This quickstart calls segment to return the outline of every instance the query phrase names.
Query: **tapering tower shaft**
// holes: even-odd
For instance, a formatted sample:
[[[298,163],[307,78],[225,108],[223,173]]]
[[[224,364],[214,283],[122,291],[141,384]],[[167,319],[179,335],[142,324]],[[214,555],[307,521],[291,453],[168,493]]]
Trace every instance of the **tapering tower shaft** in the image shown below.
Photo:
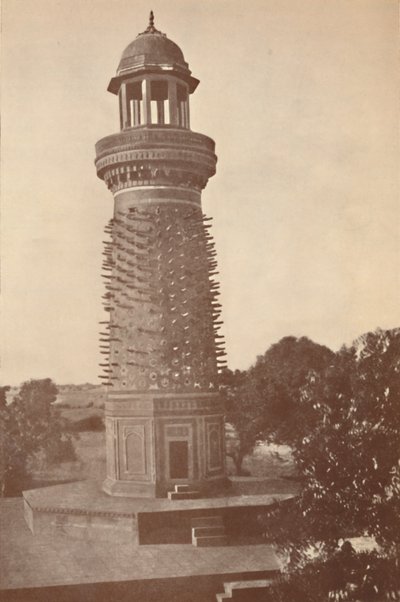
[[[105,357],[103,378],[109,389],[106,407],[107,457],[107,477],[103,488],[110,494],[137,496],[163,496],[174,484],[189,483],[201,491],[225,482],[223,412],[217,386],[217,373],[225,355],[218,330],[221,323],[215,252],[208,218],[202,214],[201,191],[215,171],[214,143],[210,138],[189,131],[189,95],[198,83],[191,75],[178,47],[155,29],[152,20],[148,28],[124,52],[117,75],[108,88],[119,95],[121,131],[99,141],[96,146],[96,165],[98,176],[104,180],[114,197],[114,214],[106,229],[104,275],[106,283],[105,308],[111,314],[101,333],[101,352]]]

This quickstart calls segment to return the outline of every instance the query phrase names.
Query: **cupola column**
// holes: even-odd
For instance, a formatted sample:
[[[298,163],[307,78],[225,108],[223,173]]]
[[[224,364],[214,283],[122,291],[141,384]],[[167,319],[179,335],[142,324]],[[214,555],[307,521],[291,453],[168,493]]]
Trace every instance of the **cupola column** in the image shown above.
[[[151,84],[150,80],[146,78],[142,83],[143,107],[143,124],[151,124]]]
[[[190,114],[189,101],[189,97],[186,102],[185,109],[186,122],[186,126],[189,130],[190,128]]]
[[[126,83],[122,83],[120,90],[120,100],[121,122],[121,129],[123,129],[131,126],[130,113],[128,105],[127,96],[127,90]]]
[[[170,80],[168,83],[169,111],[170,109],[170,125],[178,125],[178,108],[177,93],[177,89],[176,82]]]

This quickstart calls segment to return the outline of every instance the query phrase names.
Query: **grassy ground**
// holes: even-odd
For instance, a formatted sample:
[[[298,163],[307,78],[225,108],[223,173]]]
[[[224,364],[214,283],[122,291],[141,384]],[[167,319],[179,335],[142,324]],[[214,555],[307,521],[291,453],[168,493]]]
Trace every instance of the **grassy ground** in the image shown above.
[[[104,410],[99,408],[93,407],[72,407],[70,408],[61,408],[61,417],[66,419],[72,422],[76,422],[85,418],[96,415],[97,416],[104,417]]]
[[[250,456],[246,456],[243,462],[243,468],[250,472],[251,476],[259,477],[278,478],[290,478],[295,476],[295,470],[291,450],[288,446],[269,444],[264,443],[256,446],[255,450]],[[231,472],[234,463],[228,465],[228,471]],[[228,461],[233,462],[229,457]]]

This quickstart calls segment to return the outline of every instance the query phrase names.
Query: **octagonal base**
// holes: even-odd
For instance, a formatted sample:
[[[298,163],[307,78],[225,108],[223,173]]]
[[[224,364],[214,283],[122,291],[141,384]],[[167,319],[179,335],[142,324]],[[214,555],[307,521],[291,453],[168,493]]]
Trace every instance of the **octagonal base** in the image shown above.
[[[103,491],[111,495],[133,497],[165,497],[176,485],[184,484],[203,494],[220,489],[226,481],[225,471],[224,422],[221,404],[218,394],[212,393],[168,394],[140,394],[132,392],[112,392],[106,404],[107,478],[103,485]]]

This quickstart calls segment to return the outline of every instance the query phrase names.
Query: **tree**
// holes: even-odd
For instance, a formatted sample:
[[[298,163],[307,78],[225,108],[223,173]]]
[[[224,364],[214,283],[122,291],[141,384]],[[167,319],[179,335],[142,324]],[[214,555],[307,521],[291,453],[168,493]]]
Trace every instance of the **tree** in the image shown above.
[[[308,404],[300,402],[300,392],[305,383],[310,372],[317,373],[325,369],[329,364],[334,356],[333,352],[326,347],[315,343],[305,337],[299,338],[288,336],[271,346],[264,355],[258,357],[256,363],[246,372],[237,372],[226,371],[221,384],[226,398],[227,420],[233,424],[237,432],[239,441],[234,458],[238,474],[241,470],[241,464],[245,455],[251,453],[257,440],[266,440],[295,446],[313,427],[314,414]]]
[[[311,546],[318,550],[318,559],[323,571],[337,556],[338,541],[357,535],[373,536],[381,547],[381,552],[355,558],[355,573],[348,592],[349,577],[344,577],[345,561],[338,574],[336,589],[347,593],[335,599],[362,600],[383,599],[383,595],[400,589],[400,329],[370,332],[361,337],[350,347],[341,349],[327,368],[318,374],[311,374],[301,392],[302,402],[313,410],[315,427],[298,444],[294,452],[295,461],[303,478],[303,488],[299,497],[292,506],[281,507],[268,519],[266,531],[269,537],[283,548],[291,556],[289,566],[299,587],[310,588],[310,581],[303,581],[311,562],[308,553]],[[327,585],[319,593],[319,600],[329,599]],[[346,581],[344,590],[340,579]],[[281,600],[277,594],[274,600]]]
[[[246,398],[242,399],[241,391],[247,374],[238,370],[234,372],[226,368],[220,375],[220,390],[225,400],[226,414],[226,419],[228,423],[232,424],[235,430],[235,437],[226,441],[226,453],[234,462],[237,476],[243,474],[242,464],[244,457],[252,452],[259,432],[259,427],[258,416],[254,411],[254,404],[248,403]]]
[[[38,380],[31,380],[23,383],[18,393],[10,404],[0,402],[0,418],[2,435],[1,462],[1,472],[0,476],[2,495],[18,495],[26,484],[28,475],[28,462],[38,451],[43,451],[49,461],[55,461],[66,454],[74,454],[70,435],[63,434],[63,426],[57,411],[52,405],[57,395],[57,387],[49,378]],[[5,396],[4,387],[1,395]]]
[[[301,403],[300,392],[305,384],[310,373],[318,374],[328,366],[334,357],[334,353],[326,347],[315,343],[306,337],[297,338],[288,336],[271,346],[263,356],[258,357],[255,365],[248,372],[246,397],[252,396],[261,415],[261,430],[263,438],[269,439],[276,443],[286,444],[295,447],[299,441],[312,429],[314,417],[310,407],[306,403]]]
[[[9,456],[6,452],[6,445],[7,419],[6,421],[7,413],[7,394],[10,389],[10,386],[1,386],[0,389],[0,497],[3,497],[5,492],[5,481],[3,477],[6,473],[7,466],[8,462],[6,456]]]

